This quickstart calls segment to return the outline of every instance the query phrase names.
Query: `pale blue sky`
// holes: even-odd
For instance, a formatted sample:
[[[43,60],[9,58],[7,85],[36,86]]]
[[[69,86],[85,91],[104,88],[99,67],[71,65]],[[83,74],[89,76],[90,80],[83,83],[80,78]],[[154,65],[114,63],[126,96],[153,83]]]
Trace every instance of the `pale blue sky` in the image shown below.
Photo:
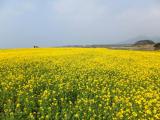
[[[38,45],[44,47],[55,46],[59,45],[82,44],[101,44],[118,43],[125,40],[139,36],[160,36],[160,4],[159,0],[0,0],[0,48],[19,47],[31,47],[34,45]]]

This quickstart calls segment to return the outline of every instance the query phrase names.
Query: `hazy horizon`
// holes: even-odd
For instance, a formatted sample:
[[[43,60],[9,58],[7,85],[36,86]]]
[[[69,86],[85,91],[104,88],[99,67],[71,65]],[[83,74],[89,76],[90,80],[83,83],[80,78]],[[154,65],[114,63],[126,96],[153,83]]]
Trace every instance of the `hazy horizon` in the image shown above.
[[[132,1],[126,0],[119,1],[115,0],[66,0],[14,0],[0,0],[0,48],[32,47],[34,45],[45,47],[69,45],[107,44],[119,43],[140,36],[153,36],[160,37],[159,33],[160,29],[160,4],[159,0],[136,0]]]

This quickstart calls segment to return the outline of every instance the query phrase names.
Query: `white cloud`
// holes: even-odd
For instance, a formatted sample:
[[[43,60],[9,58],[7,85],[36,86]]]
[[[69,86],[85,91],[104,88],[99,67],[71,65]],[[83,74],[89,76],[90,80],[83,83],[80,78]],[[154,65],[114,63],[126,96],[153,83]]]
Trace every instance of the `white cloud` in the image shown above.
[[[147,8],[138,8],[130,9],[127,11],[123,12],[123,13],[118,15],[115,19],[118,23],[118,21],[121,22],[116,25],[123,29],[121,29],[123,34],[127,34],[124,36],[129,36],[150,35],[159,35],[158,31],[160,31],[160,23],[159,25],[160,17],[160,7],[153,5],[151,7]]]
[[[98,39],[126,39],[130,37],[133,37],[141,35],[150,34],[156,35],[160,30],[160,26],[159,22],[160,18],[160,7],[158,3],[158,6],[156,1],[152,2],[146,1],[149,3],[146,3],[135,1],[136,4],[130,4],[127,2],[123,2],[130,5],[131,6],[125,7],[128,5],[126,5],[121,4],[119,7],[120,2],[113,1],[111,5],[109,0],[105,0],[105,4],[103,4],[104,0],[56,0],[53,4],[55,16],[62,21],[66,23],[67,26],[69,26],[69,30],[81,33],[85,36],[89,35],[90,36],[94,36],[89,38]]]
[[[54,2],[54,6],[55,10],[61,14],[65,14],[72,15],[76,13],[76,14],[80,15],[84,14],[82,15],[95,14],[101,14],[105,11],[103,10],[106,9],[106,6],[103,6],[103,4],[101,4],[97,1],[99,0],[86,0],[88,1],[84,0],[66,0],[68,1],[64,0],[57,0],[55,1]]]
[[[126,39],[138,36],[152,35],[159,36],[160,26],[159,22],[160,20],[160,4],[159,0],[140,0],[142,1],[136,0],[132,1],[124,0],[120,1],[114,0],[45,0],[47,1],[41,0],[4,0],[0,2],[0,37],[1,43],[6,43],[1,40],[4,39],[10,41],[19,40],[22,45],[24,40],[28,40],[28,44],[32,42],[37,39],[37,41],[43,44],[49,44],[51,40],[60,40],[59,43],[64,43],[68,44],[73,43],[102,43],[119,42]]]
[[[63,25],[68,27],[68,31],[72,31],[76,32],[80,34],[80,36],[84,36],[83,40],[84,39],[88,37],[87,36],[92,39],[112,39],[116,40],[121,39],[126,39],[133,36],[133,37],[136,36],[148,34],[158,34],[158,33],[160,26],[158,27],[160,15],[159,5],[158,7],[154,1],[152,4],[146,4],[142,2],[139,2],[135,1],[136,4],[130,4],[128,2],[123,1],[123,4],[120,2],[115,1],[114,0],[111,5],[109,0],[106,0],[104,4],[103,5],[104,0],[58,0],[53,2],[53,10],[57,19],[58,19],[64,23]],[[128,5],[122,5],[125,4],[125,3],[131,6],[129,7],[126,6]],[[153,30],[156,29],[157,31]],[[115,4],[113,4],[114,1]]]
[[[20,1],[16,1],[16,0],[13,2],[13,1],[6,4],[5,5],[5,1],[4,3],[0,10],[0,14],[1,14],[0,18],[2,19],[8,16],[9,17],[18,16],[26,13],[27,12],[33,11],[35,8],[34,4],[31,3],[33,2],[27,1],[22,1],[24,0]]]
[[[62,19],[68,19],[76,22],[77,21],[82,21],[80,22],[87,21],[91,22],[93,21],[101,18],[105,15],[109,13],[109,10],[106,5],[100,4],[101,3],[97,0],[86,0],[88,1],[84,0],[57,0],[53,2],[53,9],[54,13]]]

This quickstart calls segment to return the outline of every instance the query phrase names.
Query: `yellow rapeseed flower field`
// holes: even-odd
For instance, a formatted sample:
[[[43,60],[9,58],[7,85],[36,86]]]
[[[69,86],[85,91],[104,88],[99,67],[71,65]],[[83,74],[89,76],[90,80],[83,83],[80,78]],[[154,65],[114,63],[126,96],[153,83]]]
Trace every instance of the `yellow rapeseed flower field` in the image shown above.
[[[160,52],[156,51],[138,51],[114,50],[95,48],[39,48],[35,49],[20,49],[0,50],[0,119],[9,120],[103,120],[144,120],[156,120],[160,119]]]

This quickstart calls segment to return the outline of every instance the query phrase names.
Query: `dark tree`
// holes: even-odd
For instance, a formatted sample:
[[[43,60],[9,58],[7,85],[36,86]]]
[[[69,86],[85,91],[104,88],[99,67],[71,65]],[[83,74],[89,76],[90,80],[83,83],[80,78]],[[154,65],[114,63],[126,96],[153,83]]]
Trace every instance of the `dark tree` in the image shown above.
[[[155,50],[160,50],[160,43],[156,43],[154,46]]]

